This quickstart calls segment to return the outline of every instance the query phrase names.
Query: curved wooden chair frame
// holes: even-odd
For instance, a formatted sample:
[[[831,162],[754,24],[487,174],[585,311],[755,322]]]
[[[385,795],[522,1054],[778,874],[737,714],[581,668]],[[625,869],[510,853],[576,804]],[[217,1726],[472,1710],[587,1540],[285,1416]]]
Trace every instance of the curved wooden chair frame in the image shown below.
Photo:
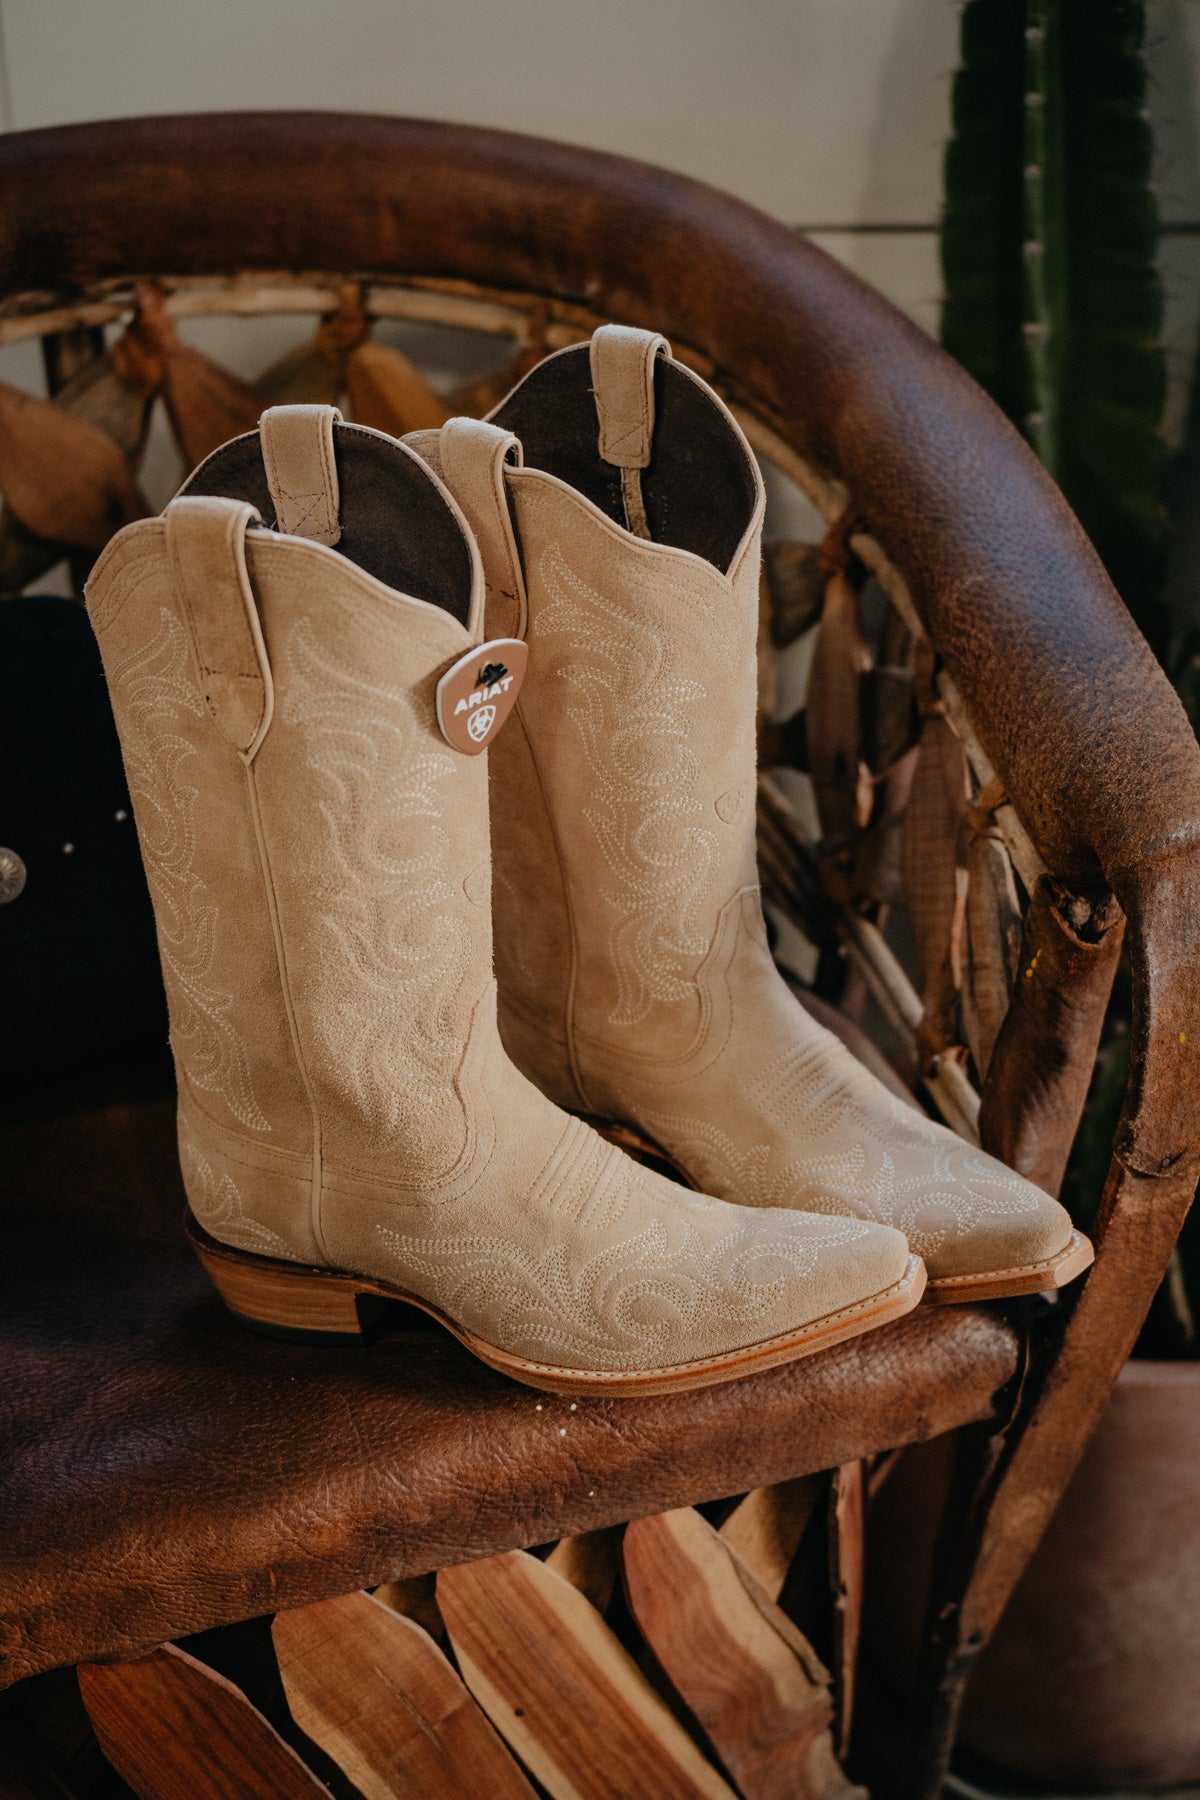
[[[348,1588],[845,1460],[975,1418],[944,1552],[910,1792],[929,1797],[941,1788],[966,1675],[1040,1538],[1161,1280],[1196,1184],[1200,1142],[1200,753],[1180,706],[1063,500],[1020,438],[963,372],[884,300],[796,234],[722,193],[631,161],[505,134],[383,117],[270,114],[151,119],[19,134],[0,140],[0,343],[113,321],[128,312],[134,279],[158,278],[175,313],[323,311],[346,279],[359,280],[373,316],[458,324],[558,346],[611,319],[662,330],[735,405],[757,448],[804,488],[840,545],[873,571],[914,638],[927,642],[947,705],[1030,895],[1022,963],[1043,950],[1054,980],[1017,986],[983,1085],[982,1141],[1054,1188],[1082,1108],[1123,914],[1135,982],[1132,1065],[1099,1220],[1095,1269],[1031,1335],[1017,1316],[955,1308],[743,1385],[627,1411],[615,1476],[601,1497],[531,1469],[526,1493],[475,1497],[469,1517],[409,1471],[407,1497],[370,1493],[371,1545],[338,1539],[334,1485],[328,1554],[288,1559],[265,1528],[248,1536],[238,1579],[162,1599],[167,1564],[150,1559],[137,1599],[76,1573],[70,1627],[54,1615],[53,1579],[68,1547],[21,1526],[33,1488],[8,1481],[20,1552],[0,1626],[10,1679],[59,1663],[112,1655],[260,1609],[273,1589],[297,1604]],[[486,1402],[436,1372],[404,1417],[451,1466],[452,1482],[474,1479],[445,1424],[447,1408],[482,1413]],[[768,887],[787,904],[788,847],[769,793],[764,865]],[[487,1430],[517,1432],[515,1403],[491,1386]],[[841,930],[871,965],[870,924],[843,907]],[[345,1378],[353,1408],[375,1406],[361,1372]],[[261,1506],[280,1520],[288,1496],[263,1491]],[[909,1410],[881,1372],[899,1366]]]

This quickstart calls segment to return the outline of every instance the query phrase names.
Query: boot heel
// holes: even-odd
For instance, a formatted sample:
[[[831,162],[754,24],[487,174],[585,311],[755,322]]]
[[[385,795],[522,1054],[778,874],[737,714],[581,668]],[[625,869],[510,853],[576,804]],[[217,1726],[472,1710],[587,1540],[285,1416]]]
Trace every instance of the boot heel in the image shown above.
[[[384,1301],[360,1291],[354,1277],[235,1250],[208,1236],[189,1211],[184,1229],[201,1263],[228,1310],[246,1326],[268,1335],[310,1342],[363,1341]]]

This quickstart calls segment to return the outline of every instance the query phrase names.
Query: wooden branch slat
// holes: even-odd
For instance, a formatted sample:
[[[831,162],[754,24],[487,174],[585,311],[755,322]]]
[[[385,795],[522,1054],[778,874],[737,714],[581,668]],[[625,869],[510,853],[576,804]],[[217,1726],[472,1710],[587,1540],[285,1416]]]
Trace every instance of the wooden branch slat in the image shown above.
[[[775,650],[785,651],[819,621],[824,600],[824,580],[820,566],[819,546],[794,541],[775,540],[763,544],[763,577],[770,603],[770,631]]]
[[[27,530],[5,505],[0,505],[0,598],[13,597],[50,570],[70,552],[71,546],[48,541]]]
[[[0,382],[0,491],[11,514],[28,532],[51,543],[97,552],[122,525],[148,512],[124,455],[110,436],[88,420]]]
[[[762,774],[758,783],[757,810],[757,849],[759,870],[765,896],[782,911],[811,942],[819,944],[828,934],[824,921],[825,904],[821,896],[815,856],[799,832],[795,812],[778,784]]]
[[[834,1667],[835,1743],[838,1755],[844,1758],[849,1747],[855,1704],[857,1668],[864,1596],[865,1544],[865,1505],[863,1464],[857,1461],[843,1465],[833,1472],[829,1495],[829,1564],[834,1613]]]
[[[621,1540],[623,1528],[617,1525],[561,1539],[545,1557],[545,1564],[583,1594],[601,1614],[607,1611],[620,1575]]]
[[[870,665],[870,655],[860,626],[858,594],[842,573],[834,573],[826,582],[822,612],[813,655],[806,700],[808,757],[821,824],[823,844],[830,849],[848,844],[869,819],[873,792],[862,754],[861,683]]]
[[[164,291],[166,311],[172,318],[285,314],[322,314],[336,307],[347,275],[300,271],[226,279],[175,277],[164,271],[154,271]],[[365,284],[364,301],[368,316],[446,325],[519,339],[528,309],[516,300],[499,300],[486,291],[473,292],[465,282],[426,282]],[[0,315],[0,346],[53,332],[118,323],[127,317],[136,300],[130,283],[118,280],[91,297],[65,304],[48,295],[26,294],[5,297]],[[562,327],[547,336],[551,347],[557,347]],[[585,324],[567,327],[577,335],[590,335]]]
[[[806,773],[809,768],[809,746],[807,713],[802,708],[781,722],[760,716],[758,731],[758,765],[761,770],[788,768]]]
[[[760,735],[764,725],[774,717],[778,704],[778,660],[776,647],[772,640],[773,605],[764,561],[760,568],[758,588],[758,616],[756,642],[757,704],[758,722]]]
[[[981,1102],[979,1092],[973,1087],[961,1060],[955,1055],[948,1053],[934,1055],[922,1076],[922,1086],[945,1124],[968,1143],[978,1145],[980,1141],[979,1120]]]
[[[485,1794],[489,1800],[534,1800],[532,1788],[440,1649],[419,1625],[361,1592],[277,1615],[271,1630],[288,1703],[297,1725],[335,1761],[367,1800],[470,1800]]]
[[[1080,936],[1066,916],[1057,887],[1047,879],[1037,883],[1025,918],[1018,973],[1009,1008],[998,1034],[984,1085],[979,1127],[984,1148],[1054,1196],[1059,1191],[1088,1090],[1124,932],[1124,918],[1113,903],[1106,928],[1089,940]]]
[[[872,774],[878,779],[894,767],[917,741],[917,727],[913,671],[907,667],[877,664],[866,675],[863,711],[864,755]]]
[[[143,362],[126,358],[123,335],[106,354],[85,366],[55,395],[55,404],[102,429],[117,444],[131,468],[136,470],[142,460],[157,384]]]
[[[104,1755],[141,1800],[282,1800],[328,1800],[327,1790],[236,1685],[170,1643],[133,1663],[79,1665],[78,1678],[84,1704]]]
[[[833,1711],[828,1674],[797,1628],[760,1588],[733,1549],[693,1508],[632,1522],[625,1534],[623,1557],[630,1608],[656,1660],[717,1753],[745,1800],[851,1800],[863,1791],[853,1788],[837,1765],[830,1729]]]
[[[254,429],[266,402],[258,389],[227,372],[180,338],[160,287],[152,282],[140,282],[134,291],[138,310],[122,341],[124,366],[131,372],[140,365],[144,380],[161,393],[175,439],[189,471],[228,439]]]
[[[1022,920],[1009,853],[1000,838],[972,832],[967,851],[967,899],[965,959],[962,1004],[964,1031],[981,1078],[985,1078],[1017,975],[1022,929]]]
[[[381,1604],[421,1626],[435,1642],[443,1646],[447,1640],[445,1629],[436,1600],[436,1578],[431,1574],[397,1580],[382,1585],[374,1590],[374,1598]]]
[[[394,348],[365,341],[352,352],[348,360],[346,382],[350,413],[355,422],[400,437],[411,431],[439,428],[453,412],[444,399],[436,394],[410,360]]]
[[[824,1494],[824,1476],[818,1474],[798,1478],[750,1492],[739,1502],[720,1527],[720,1536],[731,1546],[771,1600],[777,1601],[802,1537]]]
[[[943,1041],[955,1041],[956,999],[961,986],[961,961],[956,952],[956,927],[964,914],[966,872],[959,864],[959,830],[969,797],[968,762],[961,742],[944,716],[932,712],[923,721],[916,767],[903,824],[904,883],[924,1010]]]
[[[438,1598],[463,1679],[501,1734],[553,1800],[625,1800],[636,1793],[668,1800],[734,1800],[731,1789],[703,1756],[590,1603],[571,1584],[526,1552],[513,1552],[438,1572]]]
[[[823,919],[828,916],[901,1044],[906,1064],[917,1075],[944,1122],[970,1143],[978,1143],[979,1098],[960,1062],[951,1055],[927,1056],[917,1039],[925,1017],[922,1000],[878,927],[848,905],[835,905],[825,913],[808,896],[807,880],[813,867],[813,853],[804,840],[794,809],[767,776],[759,782],[759,855],[764,894],[817,943]]]
[[[955,731],[962,741],[976,779],[982,789],[997,780],[995,769],[979,741],[959,692],[948,672],[942,670],[938,678],[938,692]],[[1032,895],[1038,881],[1048,870],[1010,802],[1004,801],[993,810],[996,824],[1009,851],[1015,868],[1028,894]]]
[[[364,306],[361,288],[357,283],[347,283],[340,289],[337,307],[322,316],[311,341],[285,354],[257,378],[256,387],[269,405],[304,404],[337,405],[346,389],[348,363],[351,353],[368,338],[371,323]]]

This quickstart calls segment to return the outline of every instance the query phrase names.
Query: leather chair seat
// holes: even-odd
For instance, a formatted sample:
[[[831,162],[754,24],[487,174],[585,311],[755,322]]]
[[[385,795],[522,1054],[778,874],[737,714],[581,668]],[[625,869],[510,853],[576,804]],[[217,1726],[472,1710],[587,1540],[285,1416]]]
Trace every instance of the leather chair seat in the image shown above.
[[[663,1398],[566,1401],[518,1386],[483,1367],[439,1328],[398,1307],[369,1347],[311,1347],[250,1334],[225,1313],[183,1238],[170,1100],[96,1111],[16,1130],[7,1137],[6,1256],[0,1283],[0,1510],[5,1544],[0,1582],[0,1680],[5,1684],[58,1665],[132,1654],[188,1632],[784,1479],[987,1418],[1020,1364],[1020,1335],[996,1308],[925,1308],[897,1325],[737,1383]]]

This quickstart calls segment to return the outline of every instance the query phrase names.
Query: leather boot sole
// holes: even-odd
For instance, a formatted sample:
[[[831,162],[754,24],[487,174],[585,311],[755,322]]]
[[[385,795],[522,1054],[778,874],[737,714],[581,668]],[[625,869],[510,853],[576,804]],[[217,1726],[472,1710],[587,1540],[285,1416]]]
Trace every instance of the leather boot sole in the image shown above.
[[[930,1279],[925,1296],[926,1303],[949,1304],[1017,1296],[1048,1291],[1064,1286],[1082,1274],[1094,1261],[1094,1248],[1090,1240],[1078,1230],[1073,1229],[1067,1245],[1053,1257],[1020,1266],[992,1271]]]
[[[1076,1279],[1093,1263],[1095,1253],[1091,1240],[1074,1228],[1065,1247],[1051,1257],[1023,1265],[928,1279],[924,1294],[925,1304],[959,1304],[1053,1291]],[[608,1140],[619,1145],[638,1160],[690,1187],[694,1186],[685,1173],[662,1148],[628,1125],[587,1115],[587,1122]]]
[[[552,1393],[581,1397],[594,1394],[649,1395],[697,1388],[737,1378],[809,1355],[903,1316],[918,1305],[926,1283],[922,1259],[912,1256],[901,1280],[864,1301],[809,1323],[804,1328],[726,1354],[661,1368],[602,1371],[574,1369],[525,1360],[493,1346],[456,1323],[436,1306],[393,1284],[368,1277],[265,1257],[226,1246],[208,1235],[189,1212],[184,1223],[187,1236],[228,1310],[247,1326],[273,1335],[313,1342],[365,1339],[385,1303],[399,1301],[431,1316],[485,1364],[529,1386]]]

